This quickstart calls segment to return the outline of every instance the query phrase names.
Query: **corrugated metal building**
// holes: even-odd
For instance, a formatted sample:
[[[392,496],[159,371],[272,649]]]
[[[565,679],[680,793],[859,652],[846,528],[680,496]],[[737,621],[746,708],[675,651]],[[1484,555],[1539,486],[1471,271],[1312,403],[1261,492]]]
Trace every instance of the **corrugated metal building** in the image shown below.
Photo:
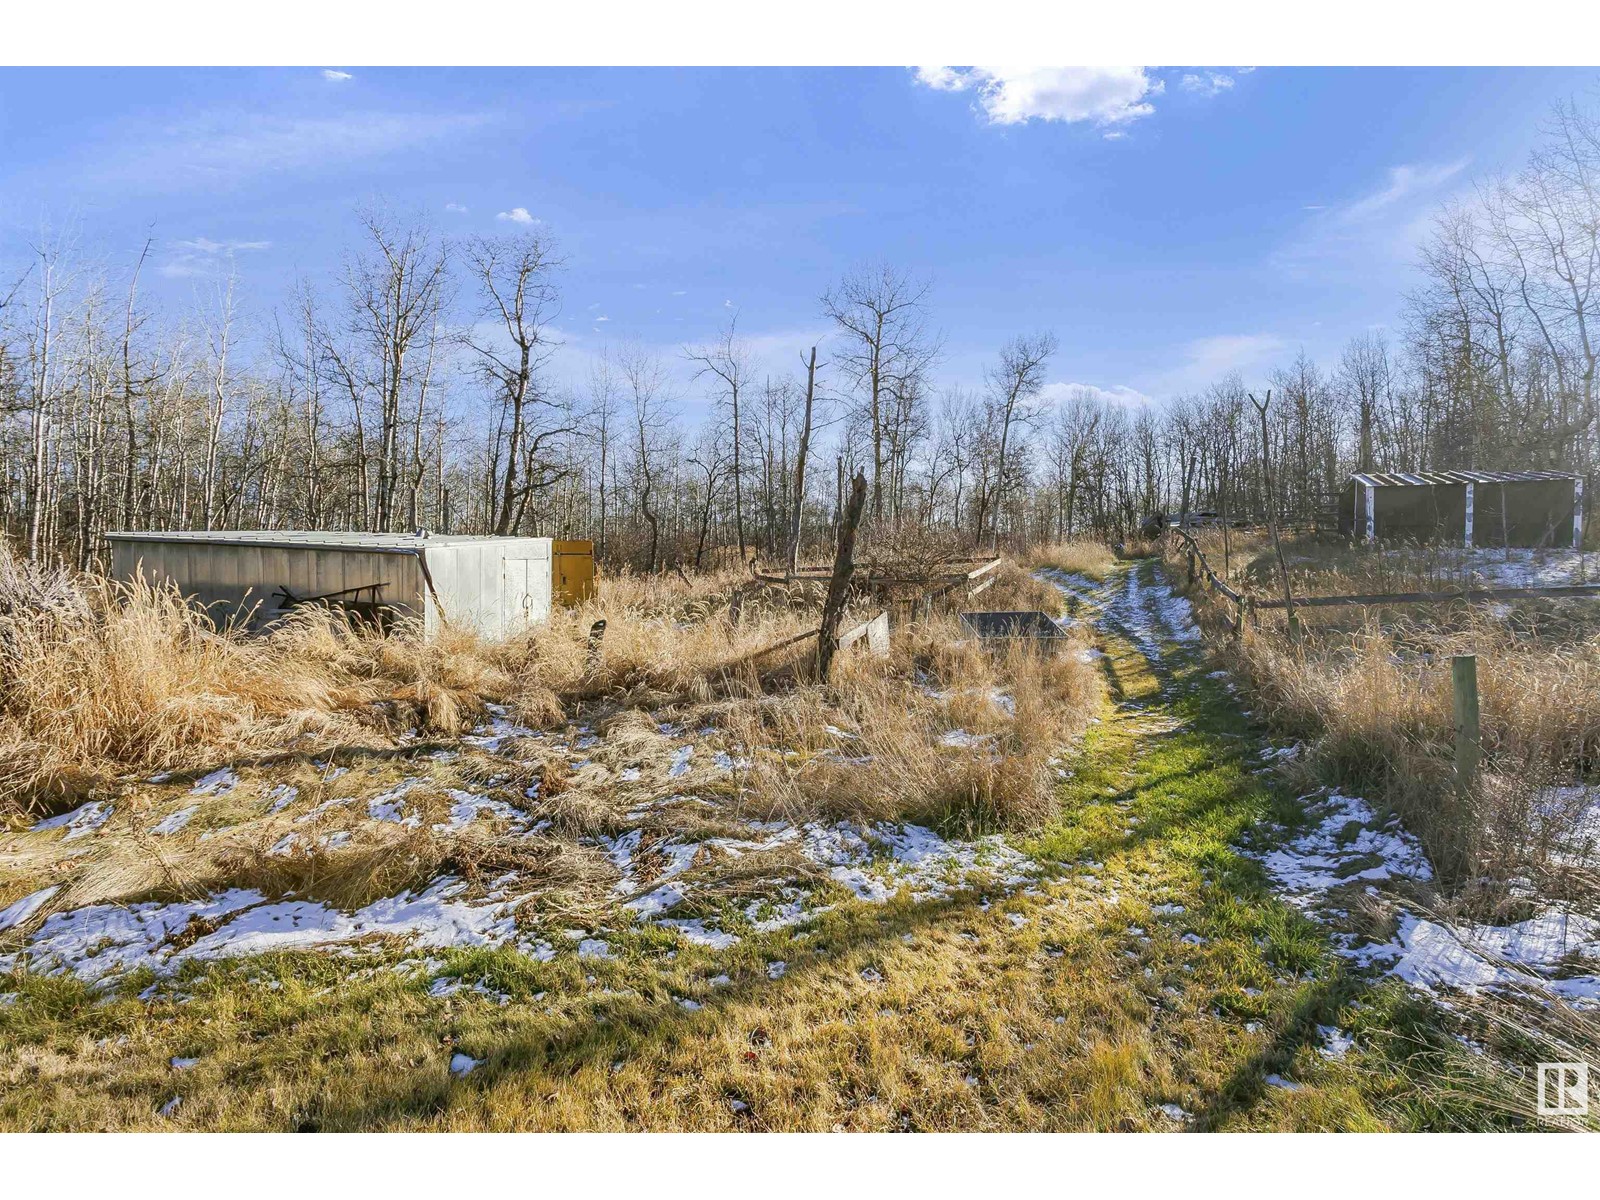
[[[1412,473],[1374,472],[1353,475],[1341,501],[1339,523],[1342,534],[1364,540],[1411,540],[1427,542],[1459,542],[1466,546],[1566,547],[1582,544],[1583,477],[1563,472],[1450,470]]]
[[[549,538],[353,533],[297,531],[110,532],[113,576],[129,581],[139,573],[152,582],[171,582],[219,620],[262,625],[303,604],[323,604],[387,624],[398,618],[419,618],[430,636],[446,624],[470,626],[492,637],[546,620],[555,598],[579,599],[593,590],[592,547],[589,542],[558,542]],[[570,582],[568,596],[562,597],[557,577]]]

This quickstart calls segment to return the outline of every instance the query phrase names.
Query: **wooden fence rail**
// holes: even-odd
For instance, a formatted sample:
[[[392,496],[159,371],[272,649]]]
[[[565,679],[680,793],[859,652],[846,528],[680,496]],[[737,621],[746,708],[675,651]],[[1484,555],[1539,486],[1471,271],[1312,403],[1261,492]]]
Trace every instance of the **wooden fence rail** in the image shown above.
[[[1427,592],[1409,592],[1324,596],[1296,596],[1292,602],[1295,608],[1444,603],[1460,601],[1473,602],[1507,599],[1551,597],[1600,597],[1600,584],[1571,584],[1536,587],[1514,586],[1479,588],[1464,588]],[[1214,571],[1197,542],[1186,530],[1170,526],[1168,531],[1183,540],[1190,558],[1191,582],[1196,573],[1203,575],[1211,587],[1235,606],[1234,630],[1238,632],[1246,612],[1262,609],[1285,609],[1288,605],[1284,599],[1256,598],[1244,595],[1233,588]]]

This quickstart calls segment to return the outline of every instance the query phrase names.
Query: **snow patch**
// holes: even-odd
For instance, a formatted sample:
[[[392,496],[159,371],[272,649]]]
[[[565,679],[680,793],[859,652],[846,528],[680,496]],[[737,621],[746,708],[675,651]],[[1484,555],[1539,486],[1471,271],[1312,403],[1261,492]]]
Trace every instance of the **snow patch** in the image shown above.
[[[173,835],[179,832],[187,825],[199,808],[199,804],[193,804],[177,810],[152,827],[151,832],[158,835],[167,836]]]
[[[238,776],[231,767],[223,767],[210,772],[197,781],[192,788],[190,794],[200,796],[221,796],[230,792],[238,785]]]
[[[8,929],[26,922],[53,896],[61,890],[61,885],[52,885],[22,898],[0,912],[0,930]]]
[[[107,801],[91,801],[70,812],[40,821],[31,828],[35,832],[65,827],[67,832],[62,841],[69,841],[89,835],[106,823],[113,813],[113,806]]]

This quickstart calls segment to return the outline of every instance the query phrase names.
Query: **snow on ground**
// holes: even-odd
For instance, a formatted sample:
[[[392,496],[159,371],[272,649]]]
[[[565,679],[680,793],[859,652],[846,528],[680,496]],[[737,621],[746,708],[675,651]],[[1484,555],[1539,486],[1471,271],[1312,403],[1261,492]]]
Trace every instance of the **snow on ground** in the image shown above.
[[[1096,619],[1133,641],[1145,658],[1153,664],[1160,661],[1167,643],[1196,644],[1201,637],[1189,599],[1176,594],[1165,580],[1148,585],[1140,578],[1141,570],[1136,566],[1123,572],[1121,586],[1115,588],[1098,586],[1066,573],[1048,569],[1039,571],[1036,576],[1066,594],[1092,604],[1102,603]]]
[[[36,832],[62,828],[68,830],[63,841],[71,841],[91,834],[105,824],[113,812],[113,806],[107,801],[91,801],[68,813],[36,822],[31,829]]]
[[[53,885],[25,896],[0,912],[0,931],[25,923],[53,896],[60,891],[60,885]]]
[[[504,802],[484,795],[456,789],[446,789],[446,794],[451,798],[452,804],[449,822],[435,823],[432,828],[435,832],[448,833],[458,832],[485,813],[524,825],[529,821],[528,815]]]
[[[232,791],[237,785],[239,776],[230,768],[224,767],[211,772],[196,782],[191,790],[191,795],[204,796],[220,796]]]
[[[1554,908],[1513,925],[1463,925],[1425,918],[1403,907],[1396,932],[1389,942],[1370,942],[1335,928],[1331,936],[1338,951],[1362,965],[1374,965],[1422,989],[1510,987],[1566,999],[1584,1008],[1600,1008],[1600,975],[1593,968],[1600,955],[1600,921]],[[1336,918],[1346,913],[1331,893],[1355,884],[1376,895],[1380,884],[1431,882],[1435,874],[1419,842],[1394,819],[1383,819],[1362,799],[1336,793],[1310,797],[1309,826],[1276,848],[1253,853],[1293,904],[1314,915]],[[1194,642],[1199,636],[1188,601],[1174,594],[1167,582],[1146,585],[1133,568],[1125,573],[1125,584],[1110,595],[1100,618],[1133,640],[1152,663],[1159,663],[1170,644]],[[1522,551],[1460,552],[1459,558],[1489,582],[1510,586],[1576,582],[1577,556],[1571,553]],[[1541,795],[1551,811],[1581,812],[1563,852],[1587,863],[1600,847],[1600,789],[1549,789]],[[1349,1048],[1349,1038],[1335,1030],[1324,1030],[1324,1053],[1338,1058]],[[1302,747],[1264,748],[1260,760],[1273,762],[1298,756]]]
[[[1331,888],[1356,880],[1376,881],[1409,878],[1424,881],[1433,879],[1433,872],[1419,844],[1395,822],[1382,822],[1363,800],[1334,793],[1308,810],[1315,826],[1282,847],[1258,857],[1295,900],[1314,900]]]
[[[483,748],[491,752],[498,752],[505,741],[513,738],[543,736],[539,732],[510,719],[509,710],[502,706],[493,704],[486,706],[492,718],[488,726],[477,729],[462,739],[463,743]]]
[[[461,898],[467,884],[445,876],[415,895],[409,890],[347,914],[320,903],[290,900],[270,902],[257,890],[232,889],[201,901],[92,906],[48,916],[26,947],[30,969],[47,974],[70,973],[85,981],[112,984],[125,973],[147,966],[162,974],[188,961],[250,956],[266,952],[334,946],[382,935],[408,937],[417,947],[500,945],[516,934],[513,913],[522,898],[474,903]],[[169,942],[196,918],[217,928],[179,950]],[[13,969],[21,952],[0,956],[0,970]]]
[[[1500,548],[1429,547],[1429,557],[1435,565],[1450,573],[1465,576],[1481,587],[1544,587],[1600,581],[1595,574],[1597,564],[1587,563],[1586,557],[1568,549]]]
[[[1600,977],[1594,974],[1547,978],[1568,955],[1600,960],[1600,920],[1553,910],[1538,917],[1506,926],[1480,925],[1454,926],[1405,914],[1397,935],[1400,955],[1390,972],[1420,987],[1447,986],[1469,990],[1491,986],[1548,991],[1586,1008],[1600,1007]]]
[[[1456,924],[1424,917],[1404,908],[1394,937],[1386,942],[1365,941],[1353,934],[1335,931],[1332,935],[1336,950],[1362,965],[1374,965],[1424,990],[1506,987],[1562,997],[1581,1007],[1600,1007],[1600,973],[1565,973],[1563,963],[1600,959],[1600,921],[1551,907],[1536,917],[1510,925]],[[1281,847],[1254,854],[1295,905],[1316,915],[1338,906],[1330,891],[1361,882],[1369,893],[1377,893],[1377,883],[1432,880],[1434,873],[1418,841],[1392,820],[1381,820],[1363,800],[1335,793],[1316,802],[1307,810],[1313,824]]]
[[[49,914],[48,905],[60,888],[40,890],[0,911],[0,929],[31,923],[47,913],[21,949],[0,956],[0,972],[19,966],[110,987],[141,966],[167,975],[186,962],[250,956],[275,951],[346,947],[376,937],[402,938],[416,949],[510,944],[542,961],[555,956],[548,935],[517,927],[517,913],[531,896],[511,873],[469,899],[466,883],[448,876],[348,913],[311,899],[270,899],[257,890],[235,888],[202,898],[167,903],[99,904]],[[622,924],[657,924],[691,943],[724,950],[740,938],[714,918],[686,918],[673,912],[696,892],[695,868],[722,859],[796,849],[858,902],[882,903],[903,892],[915,903],[943,898],[979,877],[984,886],[1010,890],[1032,881],[1037,867],[998,836],[950,841],[919,825],[743,821],[744,835],[704,838],[650,835],[639,826],[593,839],[618,874],[611,894]],[[336,796],[295,817],[296,831],[286,832],[267,852],[272,855],[330,852],[352,840],[350,829],[305,833],[306,823],[329,814],[415,826],[421,820],[406,799],[426,778],[411,775],[371,798]],[[762,932],[804,924],[832,908],[836,901],[810,886],[780,879],[768,897],[748,902],[745,916]],[[472,791],[448,788],[449,819],[431,826],[435,833],[454,834],[480,818],[498,818],[515,834],[532,832],[529,814],[501,800]],[[511,738],[548,736],[515,724],[504,711],[494,711],[490,722],[462,740],[496,750]],[[66,828],[69,839],[94,832],[112,813],[102,802],[42,823],[34,828]],[[195,782],[192,796],[224,796],[239,786],[238,774],[226,767]],[[574,951],[583,959],[609,959],[614,949],[604,938],[581,931]],[[191,802],[152,827],[159,834],[178,834],[196,814],[200,804]],[[678,747],[668,774],[676,780],[698,764],[693,743]],[[280,785],[262,794],[276,813],[299,797],[292,787]],[[704,756],[705,770],[737,769],[747,761],[724,752]],[[999,693],[990,699],[1003,706],[1011,697]],[[641,808],[631,818],[641,822],[649,810]]]
[[[180,832],[189,822],[199,809],[199,804],[192,804],[178,810],[169,815],[151,828],[151,832],[158,835],[169,836]]]
[[[1556,843],[1551,855],[1553,861],[1570,866],[1592,866],[1600,863],[1600,786],[1592,785],[1544,788],[1533,797],[1532,806],[1549,828]]]
[[[1040,569],[1036,574],[1055,586],[1064,593],[1088,605],[1097,605],[1100,601],[1104,590],[1102,585],[1080,574],[1049,567]]]

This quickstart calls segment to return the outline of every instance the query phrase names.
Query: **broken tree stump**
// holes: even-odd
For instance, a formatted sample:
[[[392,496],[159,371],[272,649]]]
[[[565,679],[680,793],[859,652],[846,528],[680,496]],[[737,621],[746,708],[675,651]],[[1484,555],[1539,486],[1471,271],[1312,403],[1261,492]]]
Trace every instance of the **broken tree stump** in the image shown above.
[[[854,569],[854,546],[866,496],[866,479],[863,471],[858,470],[852,485],[850,497],[842,517],[833,569],[823,610],[817,649],[817,666],[819,678],[824,681],[828,679],[834,657],[838,648],[838,627],[843,614]]]

